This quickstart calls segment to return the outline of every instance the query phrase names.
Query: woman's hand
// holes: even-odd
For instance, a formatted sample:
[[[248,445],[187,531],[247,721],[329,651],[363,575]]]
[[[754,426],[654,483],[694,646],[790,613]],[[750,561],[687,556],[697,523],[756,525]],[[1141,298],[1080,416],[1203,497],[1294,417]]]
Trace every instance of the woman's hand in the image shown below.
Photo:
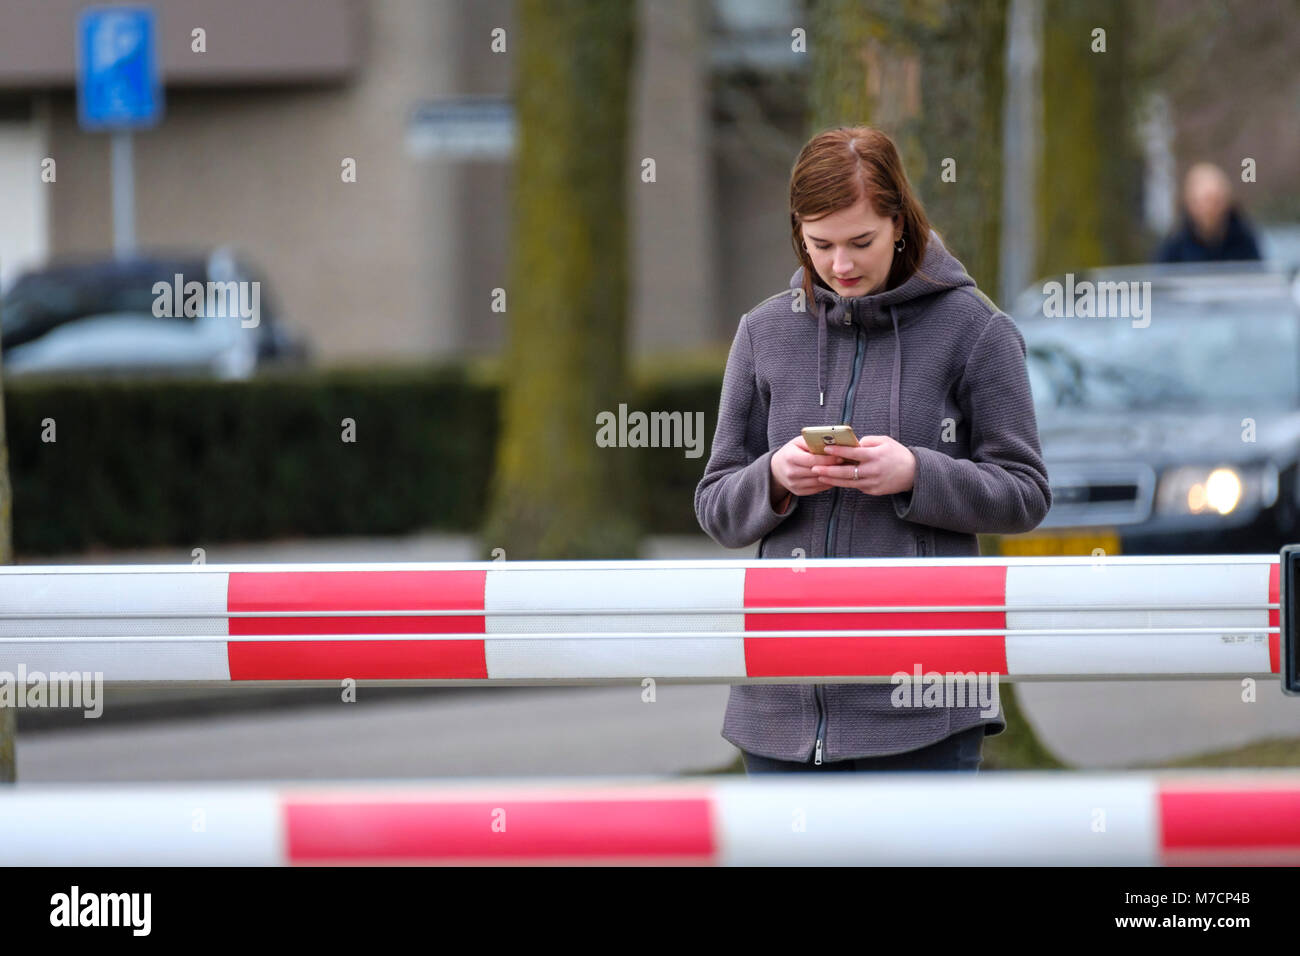
[[[844,446],[837,449],[837,454],[847,460],[847,464],[832,466],[815,465],[811,470],[817,481],[824,483],[826,487],[835,486],[855,489],[874,496],[908,491],[913,488],[916,464],[915,456],[909,449],[888,436],[866,436],[861,439],[858,446]]]
[[[831,490],[814,472],[813,468],[817,466],[833,466],[843,464],[844,459],[836,456],[813,454],[800,434],[773,454],[771,461],[771,470],[774,480],[783,488],[801,497]]]

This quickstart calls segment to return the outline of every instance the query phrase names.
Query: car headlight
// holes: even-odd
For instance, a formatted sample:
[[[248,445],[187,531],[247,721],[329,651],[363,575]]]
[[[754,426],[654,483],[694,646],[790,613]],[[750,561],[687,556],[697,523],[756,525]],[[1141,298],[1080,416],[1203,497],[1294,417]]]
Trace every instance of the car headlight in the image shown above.
[[[1273,505],[1278,495],[1278,469],[1270,462],[1249,466],[1182,466],[1168,469],[1161,474],[1156,493],[1155,510],[1158,515],[1220,514],[1227,516],[1242,506],[1264,509]]]

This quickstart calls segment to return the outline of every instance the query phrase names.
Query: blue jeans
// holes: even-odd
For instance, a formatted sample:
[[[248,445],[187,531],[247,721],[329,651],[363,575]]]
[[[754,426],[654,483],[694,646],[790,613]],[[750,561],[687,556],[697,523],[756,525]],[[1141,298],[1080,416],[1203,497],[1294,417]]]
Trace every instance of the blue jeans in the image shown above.
[[[882,771],[959,770],[977,772],[982,760],[982,746],[985,735],[985,725],[977,725],[949,736],[923,748],[885,756],[833,761],[826,761],[817,766],[811,757],[807,762],[782,761],[741,750],[747,774],[811,771]]]

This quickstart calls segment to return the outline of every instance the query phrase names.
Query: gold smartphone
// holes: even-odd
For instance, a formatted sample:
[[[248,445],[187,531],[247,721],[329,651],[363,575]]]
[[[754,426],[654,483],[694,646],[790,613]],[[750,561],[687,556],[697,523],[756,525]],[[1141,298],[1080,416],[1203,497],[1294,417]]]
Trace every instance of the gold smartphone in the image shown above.
[[[833,446],[858,445],[859,441],[851,426],[846,424],[839,425],[806,427],[801,430],[803,439],[812,453],[819,455],[833,454]]]

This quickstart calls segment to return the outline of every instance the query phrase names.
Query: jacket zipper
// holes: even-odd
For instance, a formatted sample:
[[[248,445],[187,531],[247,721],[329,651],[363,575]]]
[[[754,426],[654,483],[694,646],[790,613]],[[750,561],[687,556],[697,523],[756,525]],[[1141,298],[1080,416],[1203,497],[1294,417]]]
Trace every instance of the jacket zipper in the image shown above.
[[[816,736],[815,756],[814,761],[815,765],[821,765],[823,761],[823,749],[825,714],[825,710],[821,695],[821,685],[814,685],[815,699],[818,705],[818,722]]]
[[[840,419],[840,423],[847,423],[860,371],[865,342],[865,333],[860,325],[856,332],[854,365],[850,383],[845,398]],[[826,712],[821,685],[814,685],[814,694],[817,711],[817,721],[814,765],[823,764],[823,749],[825,734]],[[832,502],[828,524],[825,548],[825,556],[830,557],[833,553],[835,522],[838,510],[840,488],[837,486],[832,489]]]
[[[854,366],[849,387],[847,391],[840,419],[841,423],[849,423],[848,418],[860,371],[866,335],[860,326],[857,331]],[[833,556],[836,527],[835,521],[840,503],[840,486],[835,486],[832,490],[832,501],[825,543],[825,557]]]

